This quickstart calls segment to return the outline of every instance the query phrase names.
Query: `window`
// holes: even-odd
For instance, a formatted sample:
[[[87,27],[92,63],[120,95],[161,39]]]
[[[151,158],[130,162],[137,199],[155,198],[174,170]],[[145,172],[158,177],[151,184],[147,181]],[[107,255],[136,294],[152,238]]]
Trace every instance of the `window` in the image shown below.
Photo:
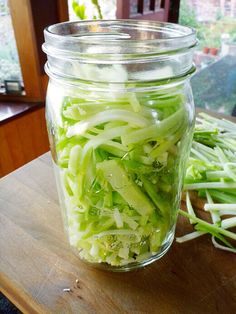
[[[180,4],[179,23],[196,28],[199,44],[194,57],[198,72],[192,77],[192,83],[194,98],[196,106],[227,114],[234,114],[236,106],[236,0],[181,0]]]
[[[24,101],[44,101],[47,83],[47,77],[44,71],[44,65],[46,58],[42,51],[41,46],[44,40],[43,35],[43,29],[48,25],[69,20],[68,19],[68,13],[67,0],[49,0],[45,1],[31,0],[0,0],[1,10],[4,8],[4,13],[6,16],[6,12],[10,13],[14,32],[16,44],[18,52],[19,60],[21,71],[21,75],[17,76],[24,82],[24,93],[19,96],[0,94],[0,101],[7,101],[11,100]],[[12,30],[8,25],[8,30],[13,34]],[[0,16],[1,22],[3,16]]]
[[[4,84],[6,80],[14,80],[19,81],[20,86],[23,83],[22,78],[21,70],[16,45],[14,33],[9,9],[7,0],[0,0],[0,93],[5,93],[5,86]]]
[[[74,21],[80,19],[81,14],[84,18],[88,19],[99,18],[99,15],[97,7],[94,3],[93,0],[79,0],[81,1],[75,0],[67,0],[68,2],[69,19],[70,21]],[[98,4],[101,10],[103,20],[104,19],[115,19],[116,17],[116,0],[108,0],[110,1],[104,0],[98,0]],[[84,7],[84,12],[82,8],[81,8],[81,12],[78,7],[77,8],[78,12],[79,11],[76,15],[74,8],[73,10],[73,4],[74,2],[78,4],[81,7]]]

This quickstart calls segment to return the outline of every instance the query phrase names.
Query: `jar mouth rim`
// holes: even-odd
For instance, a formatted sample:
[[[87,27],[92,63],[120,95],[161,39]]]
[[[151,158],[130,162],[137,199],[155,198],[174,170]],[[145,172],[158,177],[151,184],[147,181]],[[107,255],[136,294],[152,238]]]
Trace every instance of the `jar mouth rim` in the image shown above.
[[[152,21],[146,20],[124,19],[117,19],[115,20],[95,20],[71,21],[53,24],[45,28],[44,32],[51,37],[59,39],[65,38],[69,38],[74,41],[83,41],[90,40],[93,33],[95,34],[92,39],[96,41],[96,35],[97,37],[98,43],[100,43],[101,37],[99,37],[97,32],[93,31],[88,34],[80,33],[74,33],[60,34],[54,31],[62,31],[66,32],[76,30],[72,26],[83,26],[98,27],[104,25],[109,24],[109,27],[113,26],[113,28],[119,24],[119,26],[129,26],[141,30],[139,31],[147,30],[153,34],[162,32],[164,28],[166,35],[169,31],[170,36],[163,38],[141,38],[142,42],[155,43],[170,41],[188,38],[192,36],[196,37],[196,31],[194,28],[173,23],[166,22]],[[115,36],[108,36],[108,33],[105,34],[102,39],[106,41],[111,42],[121,43],[125,41],[127,45],[127,43],[135,43],[140,42],[140,38],[136,38],[128,37],[129,34],[115,32],[110,34]],[[173,34],[179,35],[175,37]],[[101,32],[98,34],[103,34]]]
[[[59,23],[49,26],[44,30],[45,42],[43,45],[43,49],[48,55],[57,56],[64,59],[71,57],[79,59],[98,61],[107,60],[111,62],[125,59],[131,62],[136,58],[141,59],[142,57],[150,60],[156,56],[179,52],[195,47],[197,43],[196,36],[196,31],[192,28],[177,24],[153,21],[139,20],[118,20],[89,20]]]

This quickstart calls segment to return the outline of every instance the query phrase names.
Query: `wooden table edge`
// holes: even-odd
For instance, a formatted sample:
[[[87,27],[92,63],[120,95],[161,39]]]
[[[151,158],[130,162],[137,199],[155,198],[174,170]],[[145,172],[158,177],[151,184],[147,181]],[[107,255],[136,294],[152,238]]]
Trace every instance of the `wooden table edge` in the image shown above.
[[[1,272],[0,275],[0,280],[1,284],[0,291],[1,292],[23,313],[26,314],[40,314],[45,313],[45,310],[36,302],[21,289],[12,281],[5,275],[4,276]],[[30,299],[31,301],[29,302],[26,301]]]

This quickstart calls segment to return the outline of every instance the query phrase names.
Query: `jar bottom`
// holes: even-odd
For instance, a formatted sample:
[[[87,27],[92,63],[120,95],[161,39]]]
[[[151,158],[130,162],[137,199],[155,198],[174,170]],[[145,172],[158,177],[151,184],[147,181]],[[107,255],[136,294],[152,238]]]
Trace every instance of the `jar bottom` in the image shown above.
[[[131,271],[142,268],[158,260],[167,253],[174,239],[175,230],[171,230],[165,242],[162,246],[161,249],[158,253],[143,261],[131,263],[127,265],[121,266],[112,266],[105,263],[91,263],[85,260],[86,259],[81,259],[79,256],[78,250],[77,250],[73,247],[71,247],[74,254],[79,257],[82,262],[89,266],[102,270],[114,272],[126,272]]]

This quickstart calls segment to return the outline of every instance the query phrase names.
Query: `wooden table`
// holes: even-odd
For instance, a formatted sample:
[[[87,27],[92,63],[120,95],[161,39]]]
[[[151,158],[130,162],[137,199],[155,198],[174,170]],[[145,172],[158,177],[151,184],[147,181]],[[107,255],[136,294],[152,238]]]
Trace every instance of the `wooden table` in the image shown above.
[[[174,313],[222,313],[232,314],[236,313],[236,257],[231,253],[221,251],[214,248],[208,236],[182,244],[174,243],[169,252],[160,260],[144,269],[127,273],[111,273],[93,269],[81,262],[70,252],[64,236],[52,169],[50,155],[46,154],[7,176],[0,181],[0,280],[2,292],[20,309],[25,313],[55,313],[59,314],[72,313]],[[177,233],[184,233],[188,228],[187,222],[182,220],[178,222]],[[62,289],[72,289],[68,292]]]

